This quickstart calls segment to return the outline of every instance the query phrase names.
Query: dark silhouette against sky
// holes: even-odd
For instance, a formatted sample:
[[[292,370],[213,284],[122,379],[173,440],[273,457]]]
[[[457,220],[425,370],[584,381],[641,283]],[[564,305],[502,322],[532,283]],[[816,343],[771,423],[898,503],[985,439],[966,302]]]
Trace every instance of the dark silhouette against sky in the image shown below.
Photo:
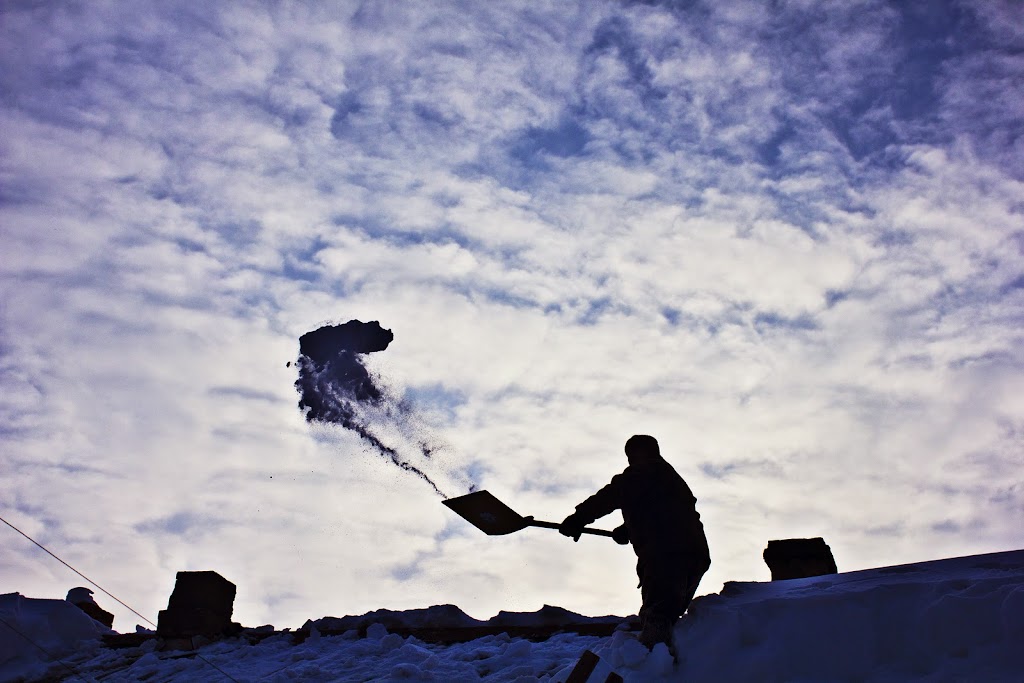
[[[621,510],[624,524],[612,533],[618,543],[631,543],[638,559],[637,568],[643,603],[639,613],[642,629],[638,639],[650,648],[658,642],[665,642],[672,648],[671,633],[677,620],[686,610],[703,576],[710,566],[710,555],[702,523],[695,507],[696,499],[687,484],[661,455],[658,441],[650,435],[633,435],[624,446],[629,465],[608,484],[579,505],[561,524],[560,532],[577,540],[585,526],[615,510]]]

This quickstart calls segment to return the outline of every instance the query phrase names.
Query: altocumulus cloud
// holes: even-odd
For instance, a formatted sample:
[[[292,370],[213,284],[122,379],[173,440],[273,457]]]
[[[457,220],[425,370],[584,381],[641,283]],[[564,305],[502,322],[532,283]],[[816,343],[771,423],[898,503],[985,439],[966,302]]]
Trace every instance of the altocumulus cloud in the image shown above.
[[[392,393],[411,398],[457,469],[527,514],[557,519],[624,465],[620,446],[631,433],[655,433],[699,499],[715,561],[701,591],[716,591],[723,580],[768,578],[759,556],[768,538],[824,534],[843,569],[1021,547],[1022,344],[1024,255],[1020,8],[1013,2],[931,3],[927,12],[897,2],[783,3],[769,12],[748,3],[341,3],[292,5],[176,2],[7,4],[0,20],[0,278],[0,424],[3,515],[147,615],[162,608],[178,569],[215,569],[239,584],[238,619],[295,626],[309,617],[452,602],[478,616],[554,603],[592,614],[635,611],[630,552],[596,541],[572,546],[542,530],[488,540],[446,512],[428,487],[369,453],[357,437],[302,421],[291,368],[300,335],[326,323],[374,319],[395,332],[395,343],[365,361]],[[15,537],[0,562],[4,584],[34,597],[63,595],[73,577]]]

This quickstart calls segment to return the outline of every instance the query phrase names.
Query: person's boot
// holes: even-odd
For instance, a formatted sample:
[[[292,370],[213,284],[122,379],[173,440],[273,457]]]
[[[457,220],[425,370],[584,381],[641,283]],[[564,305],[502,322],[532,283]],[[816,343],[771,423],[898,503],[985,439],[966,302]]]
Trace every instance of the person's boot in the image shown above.
[[[673,641],[673,623],[669,620],[647,619],[637,639],[651,651],[659,643],[665,643],[672,657],[675,664],[679,664],[679,657]]]
[[[672,632],[671,624],[668,620],[655,618],[646,618],[644,622],[642,629],[637,639],[651,651],[658,642],[664,642],[672,650],[672,644],[671,640]]]

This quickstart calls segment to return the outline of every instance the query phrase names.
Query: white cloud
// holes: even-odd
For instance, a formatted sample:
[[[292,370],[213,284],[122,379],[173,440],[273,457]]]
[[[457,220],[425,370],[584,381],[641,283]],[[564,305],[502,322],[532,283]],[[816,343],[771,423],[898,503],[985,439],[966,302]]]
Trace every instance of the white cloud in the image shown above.
[[[1008,482],[1020,466],[1021,185],[1015,162],[1012,35],[939,22],[928,37],[957,47],[940,63],[918,62],[895,5],[869,2],[837,12],[814,3],[791,3],[770,16],[737,2],[696,18],[682,9],[635,6],[294,6],[90,5],[7,9],[0,36],[3,142],[0,151],[0,395],[5,491],[2,513],[148,615],[164,607],[175,570],[213,568],[239,584],[239,619],[295,626],[308,617],[454,601],[475,616],[554,603],[595,614],[636,610],[630,551],[592,539],[574,545],[544,529],[490,540],[451,516],[428,487],[368,451],[355,437],[304,424],[293,385],[298,336],[328,321],[377,320],[396,333],[392,347],[369,360],[394,390],[419,400],[418,426],[448,446],[429,473],[451,491],[474,479],[523,513],[556,520],[625,465],[621,445],[631,433],[652,432],[695,490],[715,559],[703,591],[731,579],[768,578],[759,554],[770,537],[824,534],[843,569],[1019,546],[1020,488]],[[26,595],[58,596],[78,581],[9,542],[1,579]],[[900,79],[911,63],[934,97]],[[915,114],[899,93],[932,107]],[[119,611],[119,629],[138,619]]]

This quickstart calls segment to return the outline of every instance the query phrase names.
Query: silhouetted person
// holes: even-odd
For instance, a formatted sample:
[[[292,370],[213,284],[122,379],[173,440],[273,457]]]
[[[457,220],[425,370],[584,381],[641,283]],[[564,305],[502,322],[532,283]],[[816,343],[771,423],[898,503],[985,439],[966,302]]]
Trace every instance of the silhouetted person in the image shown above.
[[[617,509],[622,511],[624,524],[613,531],[613,538],[620,544],[631,543],[638,558],[637,569],[642,596],[640,641],[650,649],[658,642],[665,642],[672,650],[672,628],[691,602],[701,578],[710,566],[709,550],[699,514],[695,508],[696,500],[687,484],[661,456],[657,440],[649,435],[634,435],[625,443],[625,451],[629,465],[608,484],[582,503],[560,524],[559,532],[578,541],[583,527]]]

